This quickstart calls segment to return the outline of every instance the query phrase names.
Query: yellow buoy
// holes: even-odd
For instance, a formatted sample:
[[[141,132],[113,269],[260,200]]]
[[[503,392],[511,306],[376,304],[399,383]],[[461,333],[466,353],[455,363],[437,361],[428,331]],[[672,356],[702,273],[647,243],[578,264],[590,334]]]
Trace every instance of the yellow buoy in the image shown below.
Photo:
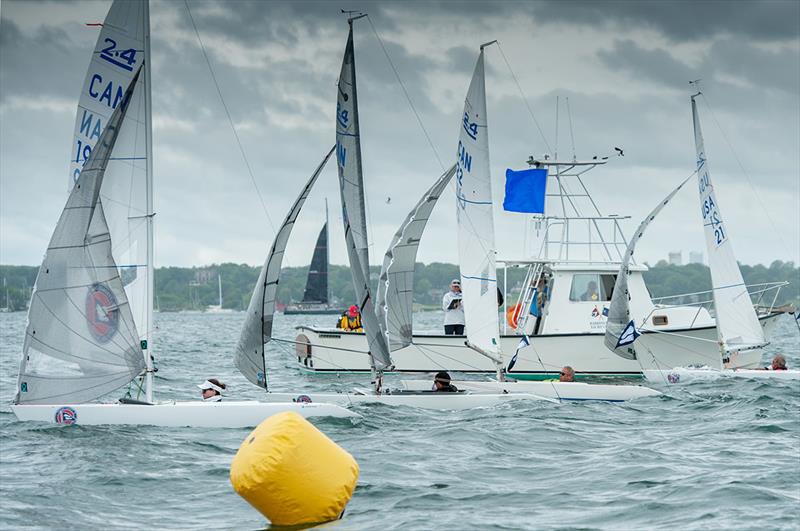
[[[283,412],[267,418],[248,435],[239,448],[231,464],[230,479],[235,491],[275,525],[294,525],[327,522],[339,517],[352,496],[359,474],[358,464],[352,456],[296,412]]]

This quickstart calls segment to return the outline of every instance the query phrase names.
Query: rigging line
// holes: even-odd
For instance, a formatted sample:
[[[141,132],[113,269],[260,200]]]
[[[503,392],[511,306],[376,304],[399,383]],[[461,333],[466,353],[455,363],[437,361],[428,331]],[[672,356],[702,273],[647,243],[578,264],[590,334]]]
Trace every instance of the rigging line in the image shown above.
[[[749,174],[745,169],[742,163],[732,145],[727,135],[718,120],[705,94],[701,92],[701,95],[708,108],[713,119],[721,133],[725,141],[740,169],[745,176],[759,203],[763,211],[766,215],[772,227],[774,233],[778,238],[784,249],[790,248],[786,243],[777,228],[777,225],[766,208],[756,187],[754,186]]]
[[[525,105],[541,136],[544,143],[548,151],[549,152],[553,152],[544,134],[542,129],[533,112],[518,80],[506,56],[503,51],[499,41],[496,42],[497,46],[504,61],[505,62],[518,89]]]
[[[571,113],[571,109],[569,103],[569,97],[565,97],[567,110],[570,129],[570,133],[571,141],[572,148],[573,160],[577,160],[576,155],[575,143],[573,125]]]
[[[529,345],[533,348],[535,355],[536,353],[537,358],[543,369],[543,370],[547,371],[544,363],[539,354],[532,341],[529,340]],[[550,384],[560,403],[562,399],[556,388],[555,384],[551,380]],[[573,370],[573,378],[574,376],[574,368]]]
[[[445,167],[425,127],[419,114],[416,109],[404,84],[394,64],[389,55],[387,50],[374,25],[370,16],[367,15],[366,17],[382,49],[393,72],[420,127],[443,172]]]
[[[188,0],[184,0],[185,5],[203,55],[209,69],[214,84],[234,135],[237,144],[262,207],[273,233],[277,232],[268,211],[264,200],[255,178],[250,164],[247,158],[228,108],[223,96],[209,58],[203,44],[193,17],[190,10]]]

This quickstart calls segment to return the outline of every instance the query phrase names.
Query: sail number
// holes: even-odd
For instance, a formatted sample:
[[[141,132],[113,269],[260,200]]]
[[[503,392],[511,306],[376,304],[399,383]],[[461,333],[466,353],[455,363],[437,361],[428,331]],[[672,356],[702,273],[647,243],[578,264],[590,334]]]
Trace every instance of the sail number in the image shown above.
[[[474,140],[476,140],[478,133],[478,127],[477,123],[471,121],[467,112],[465,110],[462,122],[462,126],[467,135]]]
[[[713,240],[717,246],[721,245],[727,238],[726,232],[724,228],[722,220],[712,193],[713,190],[709,190],[709,193],[703,201],[701,207],[701,211],[704,220],[704,224],[709,227],[713,234]],[[701,178],[701,191],[709,189],[709,182],[707,172]]]
[[[128,71],[133,71],[133,66],[136,62],[136,56],[137,50],[132,48],[125,50],[117,49],[117,45],[116,41],[110,38],[107,38],[103,41],[108,45],[100,51],[100,58]]]

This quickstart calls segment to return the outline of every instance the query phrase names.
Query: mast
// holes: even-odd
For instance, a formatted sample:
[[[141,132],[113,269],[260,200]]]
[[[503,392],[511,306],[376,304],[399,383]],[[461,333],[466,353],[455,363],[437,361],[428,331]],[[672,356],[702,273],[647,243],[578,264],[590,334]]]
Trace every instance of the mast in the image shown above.
[[[329,219],[328,202],[326,196],[325,201],[325,217],[326,221],[325,223],[326,259],[325,285],[326,289],[326,305],[330,308],[331,302],[329,283],[330,258],[329,247]]]
[[[221,274],[218,270],[218,303],[221,310],[222,308],[222,291],[221,278]]]
[[[150,341],[153,321],[154,301],[154,203],[153,184],[152,129],[151,65],[149,0],[144,0],[144,47],[145,61],[144,66],[145,72],[145,125],[146,147],[146,189],[147,247],[147,291],[146,302],[147,308],[145,338],[142,344],[146,364],[145,385],[145,398],[147,402],[153,402],[153,388],[154,360]]]

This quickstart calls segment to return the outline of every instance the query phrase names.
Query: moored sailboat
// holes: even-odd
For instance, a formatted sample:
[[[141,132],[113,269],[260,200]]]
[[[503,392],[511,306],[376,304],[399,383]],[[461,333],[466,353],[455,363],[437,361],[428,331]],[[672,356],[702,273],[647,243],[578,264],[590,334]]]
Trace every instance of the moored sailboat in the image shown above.
[[[304,314],[340,314],[345,310],[330,303],[329,276],[330,263],[329,256],[329,231],[328,208],[326,199],[325,208],[325,222],[317,238],[307,276],[307,280],[302,299],[299,303],[287,305],[283,312],[285,315]]]

